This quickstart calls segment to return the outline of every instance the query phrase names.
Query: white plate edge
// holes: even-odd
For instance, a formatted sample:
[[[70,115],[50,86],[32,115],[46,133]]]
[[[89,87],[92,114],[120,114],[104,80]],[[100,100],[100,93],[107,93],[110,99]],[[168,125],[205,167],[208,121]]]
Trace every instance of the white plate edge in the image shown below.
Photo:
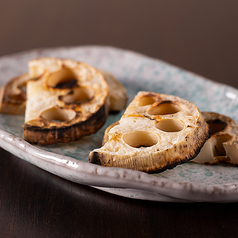
[[[192,200],[197,201],[201,199],[203,201],[214,201],[219,200],[223,201],[226,196],[232,196],[224,200],[231,201],[236,200],[238,197],[237,184],[219,185],[210,185],[196,184],[189,182],[178,182],[163,178],[160,178],[137,171],[133,171],[124,169],[107,168],[77,160],[69,157],[63,156],[63,159],[79,165],[77,172],[78,173],[94,176],[99,176],[114,179],[120,184],[116,186],[120,187],[140,189],[147,191],[158,192],[162,195],[183,199],[188,199],[188,196]],[[1,140],[19,148],[26,148],[25,154],[27,153],[39,160],[35,154],[35,150],[39,151],[39,149],[31,145],[20,138],[10,134],[0,129],[0,136]],[[11,54],[6,56],[1,56],[0,60],[7,57],[15,57],[18,55],[29,54],[38,50],[42,51],[54,49],[55,50],[69,48],[83,48],[87,47],[92,48],[101,48],[125,51],[138,56],[147,58],[156,61],[163,62],[163,61],[146,56],[140,53],[108,46],[72,46],[68,47],[42,48]],[[43,155],[53,158],[52,160],[44,159],[48,163],[52,163],[59,166],[65,166],[62,164],[58,164],[56,156],[61,156],[50,152],[42,151],[41,157]],[[201,80],[210,81],[214,84],[229,88],[229,90],[237,90],[231,86],[215,82],[209,79],[207,79],[186,70],[182,69],[187,73],[195,75]],[[104,183],[92,184],[95,186],[109,185]],[[33,161],[31,163],[43,169],[45,169]],[[130,186],[126,186],[120,183],[130,182]],[[120,171],[119,177],[115,178],[116,171]],[[165,64],[178,69],[179,67],[171,65],[165,62]],[[178,192],[186,192],[190,193],[187,195],[185,193],[179,195]],[[56,175],[63,177],[65,177],[57,173]],[[75,179],[65,178],[74,181]],[[115,187],[115,184],[111,184],[112,187]],[[91,185],[86,182],[83,184]],[[14,151],[10,151],[8,152],[14,153]],[[87,173],[84,172],[86,168]],[[128,177],[128,170],[130,175]]]

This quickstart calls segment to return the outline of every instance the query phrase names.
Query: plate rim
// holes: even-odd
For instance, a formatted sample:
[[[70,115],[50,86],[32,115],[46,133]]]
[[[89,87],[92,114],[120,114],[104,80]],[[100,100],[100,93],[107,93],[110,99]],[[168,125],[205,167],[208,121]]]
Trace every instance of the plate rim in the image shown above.
[[[195,183],[187,181],[181,182],[175,181],[165,178],[155,176],[143,172],[120,168],[103,167],[101,166],[78,160],[68,156],[61,155],[38,148],[25,141],[21,138],[14,135],[1,129],[0,130],[0,146],[5,149],[14,154],[18,157],[31,163],[38,167],[42,168],[47,171],[56,175],[78,183],[98,187],[96,188],[104,187],[132,189],[139,189],[145,191],[158,193],[160,195],[171,198],[194,201],[217,202],[233,202],[238,200],[238,183],[234,183],[219,185],[218,184],[210,185]],[[0,56],[0,62],[6,58],[13,58],[38,51],[42,51],[66,49],[83,49],[87,48],[94,49],[123,51],[134,55],[153,60],[163,62],[169,66],[179,68],[168,63],[133,51],[118,48],[110,46],[103,46],[87,45],[85,46],[51,47],[52,48],[41,48],[24,51],[4,56]],[[197,76],[218,86],[227,87],[232,90],[237,91],[237,89],[231,86],[204,78],[196,74],[192,73],[192,74]],[[57,172],[51,171],[45,169],[45,163],[50,164],[53,166],[58,166],[64,170],[61,174]],[[74,177],[66,177],[62,175],[68,171],[74,171]],[[100,182],[98,179],[92,181],[92,177],[100,178]],[[17,148],[18,152],[17,155],[13,148]],[[188,70],[181,69],[187,73],[191,73]],[[35,160],[40,160],[42,163],[36,163]],[[110,182],[106,181],[110,177]],[[29,160],[24,159],[28,156]],[[82,176],[84,176],[84,181],[82,180]]]

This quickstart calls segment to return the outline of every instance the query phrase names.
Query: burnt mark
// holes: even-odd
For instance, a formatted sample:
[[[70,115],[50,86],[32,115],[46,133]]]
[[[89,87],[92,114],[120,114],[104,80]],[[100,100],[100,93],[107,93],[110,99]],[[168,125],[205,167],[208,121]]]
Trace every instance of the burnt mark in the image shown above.
[[[207,123],[209,126],[210,134],[213,135],[226,129],[227,125],[227,123],[219,119],[214,119],[216,120],[208,120]]]
[[[144,144],[140,145],[139,145],[134,148],[146,148],[151,146],[143,145]]]
[[[101,162],[99,158],[99,154],[96,152],[92,152],[90,156],[89,157],[89,162],[95,164],[97,164],[101,165]]]
[[[200,147],[195,150],[194,151],[194,152],[187,156],[185,156],[182,160],[179,156],[176,160],[176,158],[171,162],[169,162],[162,167],[163,168],[158,168],[154,170],[144,171],[150,174],[163,172],[164,171],[168,169],[172,169],[179,165],[187,162],[191,160],[196,157],[199,153],[202,147],[206,140],[206,138],[201,145]]]
[[[98,110],[98,111],[92,114],[84,121],[79,121],[72,124],[62,126],[58,127],[57,126],[53,127],[42,128],[40,127],[27,125],[26,123],[24,126],[24,137],[26,141],[29,141],[34,144],[45,144],[45,145],[70,142],[79,140],[83,137],[97,132],[104,124],[106,120],[107,113],[106,106],[102,105]]]
[[[156,106],[164,104],[170,104],[179,106],[180,103],[178,101],[166,100],[158,100],[155,104]]]
[[[65,82],[61,82],[56,85],[57,86],[55,86],[51,88],[60,89],[71,89],[79,86],[78,84],[78,80],[76,79],[67,79],[67,81]]]

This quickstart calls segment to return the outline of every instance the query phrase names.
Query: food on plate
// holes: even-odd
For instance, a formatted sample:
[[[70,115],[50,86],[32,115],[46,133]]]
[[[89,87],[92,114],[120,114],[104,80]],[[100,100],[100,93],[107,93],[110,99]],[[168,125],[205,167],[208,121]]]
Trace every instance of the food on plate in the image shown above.
[[[175,96],[142,91],[138,93],[127,108],[127,92],[123,85],[110,73],[93,67],[84,63],[73,60],[46,57],[29,60],[29,72],[15,77],[0,88],[0,113],[13,114],[25,114],[24,133],[24,139],[32,143],[41,144],[52,144],[79,140],[81,137],[95,133],[100,129],[105,122],[109,111],[120,111],[126,108],[125,112],[121,119],[111,125],[105,130],[102,147],[93,150],[89,155],[89,161],[103,166],[127,168],[152,173],[162,171],[188,161],[204,164],[215,164],[222,163],[238,165],[238,125],[229,117],[213,112],[200,112],[196,105],[181,98]]]
[[[208,126],[197,106],[181,98],[175,96],[141,91],[135,97],[129,105],[120,120],[112,125],[106,130],[103,142],[103,146],[90,152],[89,157],[89,161],[104,166],[115,167],[119,167],[148,172],[150,173],[162,171],[168,168],[172,168],[179,164],[193,159],[199,152],[201,148],[209,136],[209,131]]]
[[[0,113],[13,114],[23,114],[25,113],[26,95],[26,89],[25,91],[26,85],[27,80],[28,81],[29,77],[27,73],[26,73],[19,76],[15,77],[5,84],[0,88]]]
[[[124,86],[111,74],[105,71],[101,70],[99,70],[103,75],[104,76],[107,83],[108,83],[109,89],[110,112],[117,112],[125,109],[127,104],[128,97],[127,96],[127,92]]]
[[[235,121],[228,117],[214,112],[202,112],[202,113],[210,128],[211,136],[205,143],[200,152],[196,158],[192,160],[193,162],[207,164],[214,164],[221,163],[238,164],[238,126]]]
[[[28,81],[27,86],[27,98],[25,115],[24,134],[24,139],[32,143],[43,144],[51,144],[63,142],[69,142],[77,140],[84,136],[92,134],[99,130],[105,122],[109,109],[109,89],[103,75],[96,69],[84,63],[66,59],[48,58],[40,58],[29,62],[29,76],[34,79]]]
[[[110,103],[109,110],[113,112],[116,111],[120,111],[126,108],[127,100],[127,93],[125,87],[111,74],[103,70],[99,69],[98,69],[103,75],[108,85],[109,89],[109,99]],[[31,60],[29,63],[29,74],[31,78],[35,78],[40,76],[41,75],[46,71],[44,70],[50,70],[54,71],[58,66],[57,60],[60,60],[56,58],[55,65],[52,65],[52,58],[39,58],[37,59]]]
[[[0,113],[13,114],[25,114],[26,96],[26,84],[29,79],[37,78],[42,75],[46,71],[43,69],[47,68],[47,63],[42,63],[42,61],[47,61],[47,58],[38,58],[40,59],[31,60],[29,66],[30,76],[27,72],[19,76],[15,77],[5,84],[0,88]],[[128,99],[126,90],[124,86],[111,74],[103,70],[99,70],[103,75],[108,85],[109,89],[109,96],[110,106],[109,108],[110,112],[117,112],[125,109],[127,104]]]

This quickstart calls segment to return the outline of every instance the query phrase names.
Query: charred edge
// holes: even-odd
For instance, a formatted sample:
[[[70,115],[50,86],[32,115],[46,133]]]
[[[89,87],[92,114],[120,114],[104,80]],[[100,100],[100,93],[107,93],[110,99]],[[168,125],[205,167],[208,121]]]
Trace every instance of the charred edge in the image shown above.
[[[58,127],[43,128],[35,126],[31,126],[26,124],[22,127],[24,127],[24,134],[25,140],[35,144],[53,144],[63,142],[68,142],[75,141],[80,139],[84,136],[92,134],[97,132],[104,124],[106,120],[107,113],[106,110],[105,105],[102,105],[99,110],[95,113],[90,116],[86,121],[82,121],[68,126],[64,126],[57,128]]]
[[[68,103],[64,102],[63,99],[65,95],[59,95],[58,98],[59,101],[62,101],[66,104]],[[67,93],[67,95],[71,95],[75,92],[72,90],[71,91]],[[71,102],[71,104],[72,104],[72,103]]]
[[[182,159],[179,158],[181,157],[177,157],[173,162],[169,162],[165,165],[163,167],[157,168],[142,169],[139,171],[144,172],[145,172],[149,174],[158,173],[160,173],[168,169],[172,169],[176,167],[176,166],[187,162],[195,158],[199,153],[204,144],[209,137],[209,135],[207,132],[203,140],[197,148],[188,156],[186,156]],[[93,163],[103,166],[110,164],[110,160],[104,160],[104,159],[101,153],[93,152],[91,158],[90,157],[90,162]],[[184,148],[189,147],[186,145],[184,145]],[[177,147],[177,145],[175,148],[176,151]]]
[[[120,113],[120,110],[110,110],[109,114],[110,113],[112,115],[116,115]]]
[[[155,173],[159,173],[164,171],[168,169],[172,169],[178,165],[185,163],[195,158],[199,153],[204,144],[209,137],[209,133],[206,133],[206,135],[204,139],[201,143],[199,147],[194,150],[194,152],[188,156],[187,156],[183,159],[182,160],[180,159],[175,160],[174,162],[170,162],[168,163],[163,167],[155,170],[151,170],[145,171],[143,172],[146,172],[150,174]]]
[[[9,95],[10,94],[4,95],[3,100],[4,103],[8,103],[9,102],[13,104],[19,105],[23,103],[25,103],[26,99],[26,93],[23,92],[19,94],[15,94]]]
[[[216,119],[212,120],[213,119],[209,120],[206,121],[209,126],[209,131],[210,135],[212,135],[222,131],[226,130],[226,129],[228,125],[228,123],[220,119]],[[213,126],[215,126],[216,124],[217,126],[213,128]]]
[[[156,102],[156,106],[158,106],[164,104],[168,104],[179,105],[179,102],[178,101],[166,100],[161,100],[163,101]]]
[[[101,163],[99,153],[95,152],[92,152],[89,157],[89,162],[95,164],[101,165]]]
[[[156,121],[157,121],[158,115],[157,118],[152,118],[151,116],[144,114],[142,116],[149,119],[153,121],[153,120]]]
[[[71,79],[67,80],[67,82],[58,83],[57,85],[52,87],[52,88],[57,89],[71,89],[79,86],[78,83],[78,79]]]
[[[159,103],[161,104],[168,104],[166,103],[176,104],[175,101],[168,100],[164,100]]]

